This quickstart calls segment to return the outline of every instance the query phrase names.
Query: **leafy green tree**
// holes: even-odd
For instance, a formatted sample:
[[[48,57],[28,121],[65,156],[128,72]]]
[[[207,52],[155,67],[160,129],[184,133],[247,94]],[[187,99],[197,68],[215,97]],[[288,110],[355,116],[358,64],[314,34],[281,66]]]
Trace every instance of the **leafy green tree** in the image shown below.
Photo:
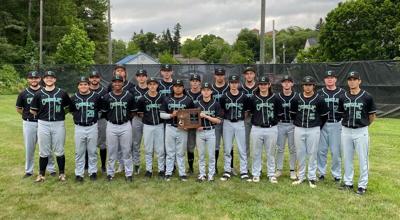
[[[200,58],[208,63],[221,63],[224,54],[229,54],[231,50],[231,49],[228,43],[221,39],[215,39],[207,45],[202,51],[200,57]]]
[[[165,53],[160,53],[158,58],[160,63],[165,64],[178,64],[179,62],[168,52],[163,52]]]
[[[197,38],[193,40],[191,39],[187,39],[182,46],[181,51],[182,55],[187,58],[200,57],[200,54],[203,48],[203,46],[200,39]]]
[[[173,46],[173,52],[174,54],[178,54],[180,53],[181,45],[180,41],[181,39],[180,30],[181,32],[182,26],[179,24],[181,23],[177,23],[174,28],[173,44],[174,48]]]
[[[0,71],[0,93],[1,95],[6,94],[15,94],[22,90],[25,86],[26,84],[26,80],[20,77],[18,73],[14,68],[12,65],[6,64],[1,66]]]
[[[254,54],[252,50],[248,45],[247,42],[241,40],[237,40],[234,44],[232,48],[232,52],[231,56],[230,63],[237,64],[243,64],[254,63]]]
[[[252,51],[253,57],[251,57],[251,60],[259,60],[260,42],[258,34],[246,28],[244,29],[242,29],[239,33],[236,41],[240,41],[247,45],[248,48]]]
[[[120,60],[126,56],[127,55],[127,51],[126,44],[123,40],[119,40],[113,39],[112,42],[113,61],[114,63]]]

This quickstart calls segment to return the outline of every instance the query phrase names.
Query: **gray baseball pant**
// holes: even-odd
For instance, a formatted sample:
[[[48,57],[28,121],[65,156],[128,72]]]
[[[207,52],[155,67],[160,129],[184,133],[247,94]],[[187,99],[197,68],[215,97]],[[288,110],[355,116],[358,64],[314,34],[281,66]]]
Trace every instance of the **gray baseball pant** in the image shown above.
[[[341,131],[342,129],[341,122],[334,123],[326,123],[321,131],[321,135],[319,144],[318,159],[317,158],[318,164],[318,171],[320,175],[326,175],[328,148],[330,148],[332,161],[331,168],[331,173],[334,178],[341,179],[341,151],[340,147],[341,141]]]
[[[90,126],[83,126],[75,125],[75,175],[78,176],[84,177],[85,160],[85,156],[86,150],[88,153],[88,173],[90,174],[97,173],[97,155],[96,150],[97,152],[98,134],[98,123]]]
[[[98,141],[97,145],[98,145],[100,149],[106,149],[106,131],[107,123],[106,119],[102,118],[98,120]]]
[[[52,122],[40,120],[38,122],[38,133],[39,153],[40,157],[50,157],[53,151],[56,157],[64,156],[65,134],[66,134],[65,125],[64,121],[50,121]]]
[[[251,157],[250,150],[251,147],[250,142],[251,138],[250,135],[252,127],[251,118],[250,114],[248,117],[246,117],[244,121],[245,125],[245,130],[246,146],[246,150],[248,165],[248,169],[250,166],[249,160],[250,161],[251,161]],[[248,170],[250,170],[249,168]]]
[[[308,174],[307,176],[308,180],[316,180],[317,160],[318,147],[320,136],[320,127],[304,128],[295,126],[294,137],[296,149],[298,164],[298,176],[299,180],[305,180],[306,166],[307,157],[308,159]]]
[[[118,158],[118,147],[120,146],[122,154],[121,160],[123,161],[125,173],[125,176],[132,176],[133,169],[131,148],[132,144],[132,127],[130,121],[120,125],[114,124],[110,122],[107,122],[106,134],[107,150],[108,157],[107,170],[107,175],[114,176],[115,168],[115,163]]]
[[[199,159],[199,175],[201,176],[205,176],[206,174],[206,152],[208,151],[209,164],[208,165],[208,176],[214,176],[215,174],[215,146],[216,138],[215,131],[216,130],[212,129],[211,130],[207,130],[197,131],[196,134],[196,144],[198,149]]]
[[[344,167],[344,184],[349,185],[353,185],[354,168],[353,163],[354,155],[354,151],[356,151],[358,155],[359,165],[359,174],[358,187],[367,188],[368,180],[368,174],[369,164],[368,160],[369,142],[369,137],[368,126],[360,128],[355,129],[344,127],[342,127],[341,142],[342,149],[343,153]]]
[[[289,166],[290,170],[295,170],[296,160],[296,148],[294,142],[294,130],[295,126],[291,123],[278,123],[278,127],[277,148],[276,160],[277,170],[283,170],[284,152],[286,143],[286,139],[287,140],[289,152]]]
[[[179,173],[180,176],[186,176],[185,165],[185,154],[187,146],[187,140],[188,132],[182,129],[180,129],[169,124],[166,124],[166,135],[165,139],[166,153],[166,175],[172,175],[173,168],[176,160]]]
[[[245,139],[245,126],[243,120],[236,122],[230,122],[229,120],[225,120],[223,125],[224,157],[224,171],[230,173],[232,168],[231,167],[231,152],[233,148],[233,141],[235,137],[238,148],[240,163],[240,173],[243,174],[247,173],[247,159]]]
[[[142,139],[143,133],[143,124],[141,118],[137,116],[135,116],[132,120],[132,151],[133,165],[138,166],[140,166],[140,147]]]
[[[252,170],[252,176],[259,177],[261,173],[262,163],[262,157],[263,149],[267,150],[266,151],[267,161],[267,177],[271,177],[275,176],[275,161],[276,145],[278,132],[277,125],[270,128],[264,128],[257,126],[253,126],[251,131],[252,153],[253,151],[252,159],[253,157]]]
[[[154,150],[156,152],[158,160],[158,171],[164,171],[165,167],[165,162],[164,139],[164,124],[152,125],[148,125],[144,124],[143,127],[143,133],[144,145],[145,153],[146,167],[146,171],[152,172],[153,154]]]

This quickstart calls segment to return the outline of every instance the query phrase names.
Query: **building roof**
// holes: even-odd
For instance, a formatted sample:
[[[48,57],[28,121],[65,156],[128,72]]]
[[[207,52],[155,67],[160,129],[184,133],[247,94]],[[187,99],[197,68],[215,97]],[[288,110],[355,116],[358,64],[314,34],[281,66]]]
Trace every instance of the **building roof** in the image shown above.
[[[147,54],[142,52],[138,52],[138,53],[133,55],[129,55],[125,57],[117,62],[115,63],[118,64],[123,64],[121,65],[131,62],[131,61],[136,59],[140,56],[145,56],[149,59],[155,62],[155,63],[159,63],[159,61],[155,59],[151,56]]]

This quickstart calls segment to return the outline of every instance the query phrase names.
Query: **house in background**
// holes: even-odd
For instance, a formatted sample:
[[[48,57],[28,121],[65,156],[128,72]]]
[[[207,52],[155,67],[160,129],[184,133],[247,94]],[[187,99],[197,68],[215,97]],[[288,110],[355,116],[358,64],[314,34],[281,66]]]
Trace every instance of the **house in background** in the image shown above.
[[[138,53],[133,55],[129,55],[115,63],[118,64],[122,65],[131,64],[160,64],[157,59],[154,58],[147,54],[142,52],[138,52]]]
[[[318,44],[318,42],[317,38],[313,37],[309,38],[306,40],[306,42],[304,48],[305,50],[309,48]]]

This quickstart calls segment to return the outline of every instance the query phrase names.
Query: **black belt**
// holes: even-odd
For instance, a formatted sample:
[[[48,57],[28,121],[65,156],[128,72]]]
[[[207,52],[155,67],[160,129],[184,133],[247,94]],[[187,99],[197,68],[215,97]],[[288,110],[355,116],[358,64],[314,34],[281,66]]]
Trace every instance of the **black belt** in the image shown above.
[[[227,119],[231,122],[237,122],[241,120],[238,119]]]
[[[268,125],[260,125],[261,128],[270,128],[274,126],[275,125],[270,125],[272,124]]]
[[[294,121],[288,120],[282,120],[279,122],[284,123],[292,123]]]
[[[126,123],[129,121],[118,122],[114,122],[110,121],[110,123],[117,125],[121,125]]]
[[[344,127],[352,129],[356,129],[365,127],[367,126],[361,126],[363,127],[357,126],[344,126]]]
[[[329,123],[335,123],[340,121],[334,119],[333,120],[331,119],[326,121]]]
[[[98,122],[85,123],[77,122],[79,123],[75,123],[75,125],[83,126],[88,127],[86,126],[91,126],[97,123]]]
[[[211,130],[215,128],[214,126],[210,126],[206,127],[203,127],[203,130]]]
[[[32,122],[38,122],[38,120],[36,119],[29,119],[27,118],[22,120]]]
[[[174,127],[179,127],[177,125],[173,124],[167,124]]]

